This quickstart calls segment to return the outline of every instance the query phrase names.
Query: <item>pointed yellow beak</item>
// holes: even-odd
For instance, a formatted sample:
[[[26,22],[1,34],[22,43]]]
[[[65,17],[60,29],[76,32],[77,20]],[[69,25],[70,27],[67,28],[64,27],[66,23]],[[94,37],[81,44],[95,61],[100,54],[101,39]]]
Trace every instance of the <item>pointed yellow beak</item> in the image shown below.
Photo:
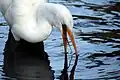
[[[69,36],[75,51],[76,56],[78,56],[78,54],[75,41],[73,34],[71,30],[72,29],[68,29],[70,28],[65,25],[62,25],[62,35],[64,46],[65,53],[67,53],[67,46],[68,42],[67,33],[68,35]]]

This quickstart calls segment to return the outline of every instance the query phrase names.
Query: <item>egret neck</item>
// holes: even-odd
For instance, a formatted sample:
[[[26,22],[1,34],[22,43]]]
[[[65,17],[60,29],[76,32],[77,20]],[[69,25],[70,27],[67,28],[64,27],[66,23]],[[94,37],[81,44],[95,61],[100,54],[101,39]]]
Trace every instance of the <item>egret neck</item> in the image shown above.
[[[20,4],[22,5],[17,6],[19,5],[13,5],[13,21],[14,23],[11,29],[12,32],[15,39],[19,41],[20,39],[21,38],[29,42],[35,43],[37,42],[44,41],[50,34],[52,30],[53,25],[54,26],[58,28],[62,34],[63,35],[64,35],[64,31],[63,27],[67,28],[66,29],[65,33],[67,33],[71,40],[74,48],[75,50],[76,55],[77,53],[76,46],[74,38],[72,31],[73,22],[72,20],[72,16],[69,11],[65,6],[59,4],[47,3],[42,4],[37,6],[37,7],[32,5],[28,3],[26,5]],[[67,39],[64,39],[63,37],[63,41],[66,42]],[[65,42],[65,50],[67,44]],[[63,26],[64,25],[66,26]]]

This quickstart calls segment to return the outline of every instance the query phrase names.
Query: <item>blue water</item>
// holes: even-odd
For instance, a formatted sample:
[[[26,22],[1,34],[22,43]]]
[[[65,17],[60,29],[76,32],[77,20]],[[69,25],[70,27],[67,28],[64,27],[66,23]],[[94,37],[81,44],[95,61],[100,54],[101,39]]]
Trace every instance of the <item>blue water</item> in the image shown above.
[[[78,51],[80,56],[79,57],[78,64],[75,73],[75,79],[78,80],[120,80],[120,1],[118,0],[50,0],[50,2],[64,4],[71,12],[73,16],[74,21],[74,25],[73,29],[77,46]],[[64,60],[64,58],[62,40],[60,33],[57,29],[53,29],[53,31],[49,38],[45,41],[44,40],[45,48],[45,49],[49,56],[50,64],[54,73],[55,80],[59,80],[59,77],[63,68]],[[0,16],[0,64],[0,77],[3,78],[5,73],[3,71],[2,67],[4,66],[3,63],[3,51],[8,34],[8,27],[5,23],[4,19],[0,13]],[[69,54],[69,59],[70,61],[71,54]],[[69,52],[71,51],[69,48]],[[71,62],[72,66],[73,62]]]

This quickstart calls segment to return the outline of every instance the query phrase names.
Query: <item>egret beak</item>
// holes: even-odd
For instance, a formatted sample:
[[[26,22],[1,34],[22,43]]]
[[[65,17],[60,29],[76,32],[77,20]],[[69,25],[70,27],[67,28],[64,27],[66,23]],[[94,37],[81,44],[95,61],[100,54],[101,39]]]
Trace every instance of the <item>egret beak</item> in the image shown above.
[[[75,41],[73,34],[71,30],[72,29],[68,29],[70,28],[65,25],[62,25],[62,35],[64,46],[65,53],[67,53],[67,42],[68,44],[67,33],[68,35],[69,36],[72,43],[73,47],[75,51],[76,56],[78,56],[78,54]]]
[[[65,75],[64,73],[65,77],[64,76],[65,80],[68,80],[68,71],[67,73],[68,66],[67,53],[67,46],[68,42],[67,35],[68,33],[68,37],[69,36],[75,51],[76,57],[74,64],[74,65],[71,70],[70,77],[69,75],[70,79],[70,80],[74,80],[74,74],[77,63],[78,59],[78,54],[75,41],[73,34],[71,29],[64,24],[63,26],[62,24],[62,31],[61,29],[63,41],[64,45],[65,55],[65,61],[64,65]]]

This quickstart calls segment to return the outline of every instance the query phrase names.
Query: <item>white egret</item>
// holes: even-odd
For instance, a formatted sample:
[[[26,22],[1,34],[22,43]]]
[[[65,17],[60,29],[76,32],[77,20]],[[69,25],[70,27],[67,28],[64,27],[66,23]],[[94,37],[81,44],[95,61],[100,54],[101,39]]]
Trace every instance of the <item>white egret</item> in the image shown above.
[[[5,19],[10,27],[12,33],[16,41],[20,41],[20,39],[23,39],[29,42],[34,43],[40,42],[45,40],[46,39],[47,39],[50,34],[52,30],[53,25],[54,26],[58,28],[62,34],[62,36],[64,44],[65,51],[66,51],[67,43],[68,42],[67,37],[67,32],[70,38],[72,43],[75,50],[76,55],[78,55],[76,48],[76,46],[74,38],[72,31],[73,22],[72,20],[72,16],[68,9],[64,6],[59,4],[47,3],[46,4],[47,0],[0,0],[0,8],[2,13],[5,18]]]

